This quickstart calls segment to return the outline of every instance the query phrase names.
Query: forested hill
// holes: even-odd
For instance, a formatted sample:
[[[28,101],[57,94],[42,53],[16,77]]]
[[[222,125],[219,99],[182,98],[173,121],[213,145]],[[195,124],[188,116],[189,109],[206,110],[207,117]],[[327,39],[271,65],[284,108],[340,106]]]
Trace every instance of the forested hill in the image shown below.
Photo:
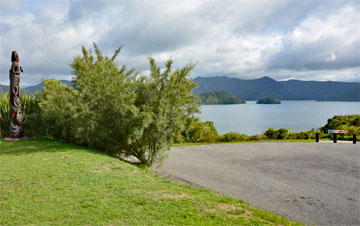
[[[203,93],[197,95],[195,100],[196,100],[197,103],[206,105],[219,104],[242,104],[246,103],[246,102],[238,97],[235,96],[224,91],[212,91]]]
[[[251,80],[247,80],[225,77],[198,77],[193,80],[198,83],[198,87],[193,91],[196,93],[203,93],[209,91],[225,91],[245,100],[257,100],[261,98],[269,96],[274,97],[280,100],[308,100],[331,101],[360,101],[359,92],[359,83],[351,82],[331,82],[290,80],[286,81],[277,81],[271,78],[267,77]]]

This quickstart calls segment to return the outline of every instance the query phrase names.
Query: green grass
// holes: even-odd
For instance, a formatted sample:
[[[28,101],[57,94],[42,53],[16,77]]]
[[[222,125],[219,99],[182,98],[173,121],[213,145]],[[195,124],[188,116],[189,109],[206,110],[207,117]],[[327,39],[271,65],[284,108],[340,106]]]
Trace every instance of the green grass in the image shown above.
[[[149,170],[124,162],[93,150],[67,143],[43,139],[35,138],[28,141],[16,142],[8,142],[0,141],[0,225],[302,225],[299,223],[291,222],[274,214],[248,205],[241,201],[228,198],[211,192],[207,190],[175,183],[159,176]]]

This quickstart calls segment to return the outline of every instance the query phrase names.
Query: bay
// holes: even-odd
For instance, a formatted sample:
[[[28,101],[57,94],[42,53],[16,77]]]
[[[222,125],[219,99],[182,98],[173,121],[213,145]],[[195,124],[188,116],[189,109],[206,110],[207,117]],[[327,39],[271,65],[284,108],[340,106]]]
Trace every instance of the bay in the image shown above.
[[[247,104],[223,105],[205,105],[201,106],[201,114],[198,115],[202,121],[213,121],[216,128],[219,134],[224,134],[233,131],[249,135],[260,134],[271,128],[277,129],[284,128],[297,132],[302,131],[306,131],[319,128],[327,123],[327,119],[331,118],[335,115],[339,115],[360,114],[360,102],[330,102],[308,101],[284,101],[280,104],[269,105],[263,104],[256,104],[256,101],[247,101]]]

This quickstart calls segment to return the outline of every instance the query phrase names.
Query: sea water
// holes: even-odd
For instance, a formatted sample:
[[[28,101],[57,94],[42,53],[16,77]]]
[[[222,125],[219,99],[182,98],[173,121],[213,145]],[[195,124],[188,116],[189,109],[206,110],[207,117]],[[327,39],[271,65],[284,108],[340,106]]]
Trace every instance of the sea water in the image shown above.
[[[216,128],[219,134],[222,134],[233,131],[249,135],[260,134],[270,128],[278,129],[281,128],[285,128],[296,132],[317,129],[327,123],[327,119],[331,118],[336,115],[360,114],[360,102],[330,102],[308,101],[284,101],[280,104],[258,104],[254,101],[247,101],[247,104],[223,105],[205,105],[201,106],[201,113],[199,116],[202,121],[213,121]]]

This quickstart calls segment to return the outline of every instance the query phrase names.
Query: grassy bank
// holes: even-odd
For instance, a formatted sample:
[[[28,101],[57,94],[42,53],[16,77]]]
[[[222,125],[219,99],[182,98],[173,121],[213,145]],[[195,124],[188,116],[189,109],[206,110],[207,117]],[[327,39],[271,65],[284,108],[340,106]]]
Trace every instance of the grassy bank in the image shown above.
[[[149,171],[89,149],[62,142],[42,139],[31,139],[30,141],[16,142],[8,142],[0,141],[0,206],[1,210],[0,225],[270,225],[301,225],[289,221],[272,213],[252,207],[240,201],[234,200],[205,190],[171,182]]]

